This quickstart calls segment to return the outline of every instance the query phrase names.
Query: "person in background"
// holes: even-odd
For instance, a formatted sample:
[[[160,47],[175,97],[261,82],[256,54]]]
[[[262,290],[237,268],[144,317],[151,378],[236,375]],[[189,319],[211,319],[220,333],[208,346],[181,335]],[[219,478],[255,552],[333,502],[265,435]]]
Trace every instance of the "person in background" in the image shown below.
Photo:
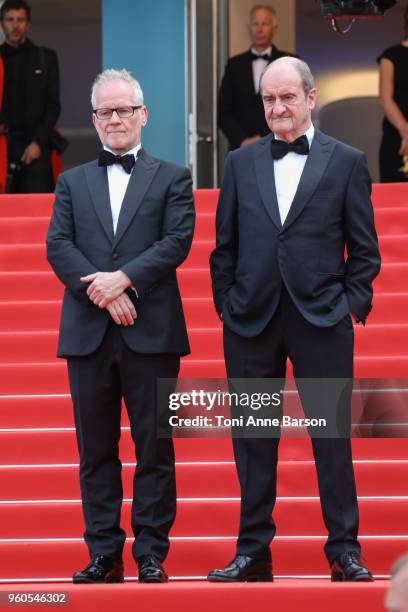
[[[8,180],[7,191],[13,193],[37,193],[53,191],[54,184],[51,163],[51,153],[53,130],[60,113],[59,73],[57,53],[50,49],[34,45],[27,37],[31,21],[31,8],[25,0],[6,0],[0,8],[0,23],[5,36],[5,42],[0,47],[0,54],[4,67],[3,99],[0,103],[0,136],[6,137],[7,170]],[[6,163],[3,158],[0,163]]]
[[[408,553],[398,559],[393,565],[391,569],[391,579],[390,586],[385,598],[385,605],[387,612],[408,612]]]
[[[385,50],[378,58],[380,78],[380,105],[384,112],[383,135],[379,154],[380,168],[380,182],[396,182],[408,180],[408,54],[408,4],[404,13],[404,38],[402,42]]]
[[[279,50],[272,42],[278,26],[276,10],[269,5],[259,4],[252,7],[249,14],[248,31],[251,42],[251,47],[248,51],[230,58],[227,63],[219,94],[218,109],[218,123],[229,142],[230,149],[235,149],[268,134],[269,130],[265,120],[262,102],[259,92],[259,84],[260,76],[267,64],[280,57],[293,55],[287,52]]]

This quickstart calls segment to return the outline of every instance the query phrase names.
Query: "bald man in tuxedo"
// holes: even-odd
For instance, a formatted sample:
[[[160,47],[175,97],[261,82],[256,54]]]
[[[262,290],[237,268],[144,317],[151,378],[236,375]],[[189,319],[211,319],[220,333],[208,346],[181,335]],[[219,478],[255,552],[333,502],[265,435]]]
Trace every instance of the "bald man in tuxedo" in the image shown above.
[[[316,102],[316,91],[309,67],[299,59],[286,57],[278,59],[266,68],[261,79],[261,92],[269,135],[228,155],[218,204],[216,247],[210,259],[215,307],[223,322],[226,368],[229,379],[285,379],[287,357],[292,361],[294,374],[300,391],[306,387],[303,379],[353,379],[353,321],[364,323],[371,309],[372,283],[381,266],[370,195],[371,185],[364,154],[322,133],[312,125],[311,114]],[[276,497],[276,474],[279,438],[234,437],[233,441],[236,465],[241,488],[241,513],[236,556],[225,568],[211,571],[208,579],[215,582],[273,581],[270,545],[276,530],[272,515]],[[325,551],[333,581],[372,581],[372,575],[361,562],[358,535],[358,508],[350,438],[312,437],[323,517],[328,533]],[[313,417],[313,405],[303,393],[303,408],[307,417]]]

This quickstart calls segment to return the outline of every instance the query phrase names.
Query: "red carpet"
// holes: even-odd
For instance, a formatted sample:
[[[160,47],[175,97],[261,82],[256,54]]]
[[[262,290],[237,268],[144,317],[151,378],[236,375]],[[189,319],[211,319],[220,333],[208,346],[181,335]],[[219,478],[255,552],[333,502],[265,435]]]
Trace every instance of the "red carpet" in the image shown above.
[[[372,585],[334,585],[321,578],[329,575],[322,551],[325,532],[320,513],[315,473],[308,440],[283,440],[280,449],[279,482],[276,516],[279,534],[273,545],[274,569],[277,579],[273,585],[215,585],[179,580],[203,577],[211,567],[223,565],[233,556],[239,512],[239,492],[232,458],[231,443],[226,439],[176,439],[179,508],[166,569],[178,582],[156,587],[131,583],[100,588],[77,588],[68,583],[50,585],[50,580],[66,580],[86,562],[77,473],[77,455],[65,367],[65,363],[54,358],[62,288],[45,261],[44,243],[53,196],[0,196],[0,559],[0,593],[15,586],[20,591],[47,590],[68,591],[71,609],[171,610],[246,609],[255,605],[259,609],[328,611],[362,609],[381,610],[387,583],[381,580]],[[408,189],[403,185],[375,185],[374,194],[376,221],[384,265],[376,284],[375,306],[365,329],[356,328],[356,374],[361,377],[408,377]],[[377,576],[386,576],[395,557],[408,549],[408,443],[406,439],[361,439],[352,441],[361,513],[361,539],[367,563]],[[212,306],[207,257],[214,245],[214,215],[217,193],[210,190],[196,193],[198,220],[193,248],[179,275],[193,353],[183,361],[182,377],[216,377],[225,375],[220,324]],[[126,416],[121,443],[125,498],[130,499],[134,456]],[[137,573],[130,555],[130,539],[125,553],[126,575],[131,578]],[[124,501],[123,524],[129,531],[129,501]]]

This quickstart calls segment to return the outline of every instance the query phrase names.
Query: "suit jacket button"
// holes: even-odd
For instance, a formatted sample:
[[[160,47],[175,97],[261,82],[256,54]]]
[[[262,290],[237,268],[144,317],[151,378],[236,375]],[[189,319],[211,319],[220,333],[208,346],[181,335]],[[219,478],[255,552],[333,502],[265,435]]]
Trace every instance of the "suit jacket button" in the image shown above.
[[[282,234],[279,235],[279,240],[282,241],[284,240],[284,235]]]
[[[117,260],[118,256],[117,253],[113,253],[112,255],[112,259],[115,260]]]

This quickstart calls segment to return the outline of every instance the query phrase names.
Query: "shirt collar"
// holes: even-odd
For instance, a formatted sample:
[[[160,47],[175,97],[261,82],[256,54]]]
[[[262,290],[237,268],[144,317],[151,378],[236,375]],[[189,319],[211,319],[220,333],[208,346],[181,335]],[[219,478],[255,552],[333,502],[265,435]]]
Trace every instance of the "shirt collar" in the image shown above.
[[[129,154],[133,154],[135,157],[135,159],[137,159],[137,155],[142,146],[140,142],[138,145],[125,153],[126,154],[121,155],[121,156]],[[104,144],[103,149],[115,155],[115,153],[110,149],[106,146]]]
[[[303,135],[306,135],[309,144],[309,148],[311,147],[314,136],[315,130],[313,123],[312,122],[310,126],[308,129]],[[274,138],[277,139],[279,138],[277,136],[274,132]]]
[[[252,46],[250,50],[253,54],[260,56],[266,55],[271,56],[272,48],[272,46],[268,47],[268,48],[261,52],[256,51]]]

